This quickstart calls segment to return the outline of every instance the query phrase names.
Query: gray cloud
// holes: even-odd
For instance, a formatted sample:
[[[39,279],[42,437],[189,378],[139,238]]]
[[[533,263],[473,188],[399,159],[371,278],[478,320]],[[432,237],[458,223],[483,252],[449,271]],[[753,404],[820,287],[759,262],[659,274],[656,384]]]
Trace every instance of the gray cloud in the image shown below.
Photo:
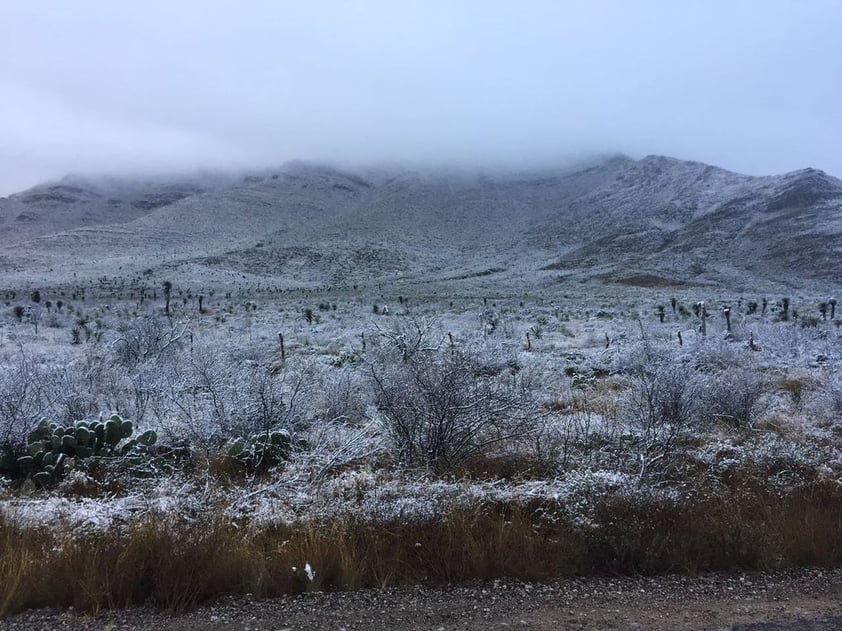
[[[148,172],[203,168],[266,166],[294,158],[355,162],[455,163],[520,166],[557,161],[593,152],[661,153],[709,162],[744,172],[762,174],[814,166],[841,176],[842,46],[842,4],[833,0],[586,2],[311,2],[132,1],[3,3],[0,16],[0,195],[67,172]]]

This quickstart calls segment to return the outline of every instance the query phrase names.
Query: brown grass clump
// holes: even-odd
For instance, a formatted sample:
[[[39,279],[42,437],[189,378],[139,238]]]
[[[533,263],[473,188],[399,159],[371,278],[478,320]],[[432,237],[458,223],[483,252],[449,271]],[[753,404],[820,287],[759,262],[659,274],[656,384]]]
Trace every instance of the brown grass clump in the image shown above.
[[[73,606],[80,611],[123,607],[149,600],[170,611],[184,611],[209,598],[226,593],[252,593],[259,596],[271,596],[315,589],[347,589],[388,586],[411,582],[443,583],[474,578],[489,579],[499,576],[541,578],[568,573],[564,539],[551,539],[534,529],[527,511],[509,507],[488,507],[474,511],[454,511],[440,518],[416,523],[360,522],[348,515],[327,523],[311,522],[262,530],[247,526],[236,527],[219,512],[193,522],[177,521],[157,515],[145,517],[124,530],[72,536],[53,533],[43,529],[26,529],[0,521],[0,584],[4,585],[0,613],[5,614],[41,605]],[[307,576],[307,563],[314,575]]]
[[[832,566],[842,564],[842,493],[834,481],[820,482],[782,496],[768,490],[757,480],[745,479],[738,485],[676,501],[659,496],[609,496],[597,501],[590,524],[578,525],[565,518],[564,505],[542,502],[524,506],[503,503],[451,510],[442,515],[413,521],[364,521],[353,515],[267,528],[249,524],[234,525],[219,509],[192,521],[161,515],[148,515],[123,528],[81,535],[21,527],[0,518],[0,615],[40,606],[74,606],[79,612],[122,607],[149,601],[166,610],[185,611],[208,599],[227,593],[251,593],[257,596],[273,596],[309,590],[349,589],[510,577],[534,580],[577,574],[696,572],[715,570],[759,570],[806,564]]]

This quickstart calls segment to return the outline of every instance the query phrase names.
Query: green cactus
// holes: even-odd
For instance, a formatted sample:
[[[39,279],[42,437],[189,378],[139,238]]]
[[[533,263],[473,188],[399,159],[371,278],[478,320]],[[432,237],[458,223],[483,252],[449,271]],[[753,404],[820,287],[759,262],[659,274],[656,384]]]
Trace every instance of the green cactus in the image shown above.
[[[28,444],[30,444],[47,439],[52,433],[49,423],[45,420],[41,420],[37,426],[28,436]]]
[[[32,475],[32,479],[38,486],[43,487],[47,487],[53,482],[53,478],[52,474],[46,471],[40,471]]]
[[[131,436],[133,432],[133,423],[129,420],[123,420],[120,424],[120,432],[121,438],[125,439]],[[119,420],[119,417],[112,417],[112,420],[116,419]]]
[[[152,430],[148,430],[140,434],[137,438],[137,443],[147,448],[153,446],[157,441],[157,433]]]
[[[66,463],[93,457],[110,457],[147,458],[148,449],[157,442],[157,435],[153,430],[149,430],[133,438],[134,428],[132,422],[114,415],[105,423],[95,421],[91,423],[80,421],[67,427],[44,420],[40,421],[30,433],[28,439],[29,455],[18,458],[18,468],[40,486],[44,486],[59,479],[64,472]]]
[[[22,456],[17,459],[18,466],[24,473],[28,474],[35,470],[36,466],[35,458],[32,456]]]
[[[235,460],[250,472],[264,472],[281,462],[289,459],[293,444],[290,434],[285,431],[273,431],[255,434],[245,438],[239,438],[229,444],[226,450],[226,456]]]
[[[104,443],[105,439],[105,425],[97,420],[96,422],[92,423],[90,429],[94,432],[95,436],[96,442],[100,444]]]
[[[111,446],[113,448],[122,439],[121,421],[113,417],[105,423],[104,442]]]

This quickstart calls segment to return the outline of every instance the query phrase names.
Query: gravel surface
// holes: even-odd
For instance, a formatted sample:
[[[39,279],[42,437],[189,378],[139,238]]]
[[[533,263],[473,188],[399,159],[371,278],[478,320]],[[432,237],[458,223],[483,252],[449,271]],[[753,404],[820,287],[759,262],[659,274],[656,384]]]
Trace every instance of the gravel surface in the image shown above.
[[[315,593],[276,599],[256,600],[247,596],[225,597],[183,616],[171,616],[148,607],[107,612],[94,616],[78,616],[71,611],[37,610],[0,620],[0,628],[7,630],[63,629],[164,630],[239,630],[324,629],[345,630],[404,629],[446,630],[455,629],[636,629],[656,631],[679,629],[700,629],[746,631],[826,631],[842,628],[842,570],[810,569],[769,574],[674,576],[651,578],[593,578],[560,580],[546,584],[503,581],[436,589],[419,587],[396,590],[365,590],[354,592]]]

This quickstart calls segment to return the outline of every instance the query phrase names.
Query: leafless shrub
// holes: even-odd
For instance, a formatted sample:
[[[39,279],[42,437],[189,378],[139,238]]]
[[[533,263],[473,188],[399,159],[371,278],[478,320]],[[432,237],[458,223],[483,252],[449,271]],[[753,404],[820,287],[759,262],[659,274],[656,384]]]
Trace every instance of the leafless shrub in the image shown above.
[[[325,420],[336,421],[348,424],[357,425],[361,424],[367,420],[366,409],[367,405],[363,390],[366,386],[358,373],[343,369],[339,374],[331,374],[322,380],[321,389],[323,393],[321,415]]]
[[[380,327],[376,322],[373,326],[377,333],[374,337],[384,351],[395,353],[405,362],[418,353],[430,352],[439,349],[442,345],[442,338],[439,334],[437,321],[433,318],[411,317],[395,319],[391,328]]]
[[[750,427],[761,410],[761,401],[768,388],[768,380],[757,370],[742,368],[723,370],[710,376],[705,382],[701,397],[705,413],[711,417],[724,421],[736,428]]]
[[[214,449],[232,437],[240,437],[278,428],[295,430],[306,418],[305,402],[313,381],[311,371],[307,366],[287,366],[280,375],[273,375],[265,363],[257,362],[232,363],[220,352],[209,349],[203,349],[187,357],[168,363],[164,376],[146,387],[149,398],[145,403],[166,434],[176,442],[187,442],[205,450]]]
[[[130,383],[125,374],[114,366],[106,349],[91,345],[82,357],[76,359],[39,356],[22,347],[11,361],[0,369],[0,443],[18,450],[22,447],[31,428],[43,417],[63,424],[91,417],[105,411],[113,411],[134,419],[129,399]]]
[[[422,465],[438,472],[449,470],[491,446],[525,432],[532,415],[529,379],[520,373],[512,371],[494,374],[485,371],[477,354],[458,349],[443,351],[415,352],[400,362],[385,354],[370,364],[370,375],[376,405],[380,413],[384,428],[396,447],[400,461],[410,466]]]
[[[621,399],[621,416],[630,433],[627,439],[638,466],[638,472],[641,479],[673,454],[677,443],[690,427],[696,416],[696,408],[701,391],[701,375],[691,365],[699,360],[698,356],[689,357],[661,346],[655,346],[645,342],[617,360],[618,365],[629,380],[629,387]]]
[[[709,341],[700,345],[693,352],[693,365],[696,370],[705,373],[713,373],[742,366],[747,363],[747,352],[743,346],[720,342]]]
[[[384,452],[384,448],[379,425],[371,421],[361,426],[350,426],[345,423],[334,421],[315,423],[309,430],[306,435],[310,448],[306,455],[307,462],[314,470],[314,479],[320,479],[343,468],[351,465],[376,461]]]
[[[136,319],[122,326],[117,337],[112,341],[111,346],[119,360],[126,366],[133,367],[145,362],[158,359],[162,354],[178,349],[186,338],[190,336],[189,321],[173,324],[169,319],[151,316]]]
[[[622,415],[632,432],[632,447],[639,465],[639,474],[641,479],[660,462],[672,455],[678,441],[688,430],[693,420],[700,390],[699,379],[692,371],[678,363],[672,364],[654,365],[651,370],[639,372],[631,376],[631,387],[625,394],[622,405]]]
[[[26,443],[26,437],[30,429],[50,408],[53,402],[50,397],[51,391],[45,387],[44,369],[29,352],[21,348],[10,365],[5,366],[0,373],[0,448],[10,454],[19,452]]]
[[[837,377],[831,380],[827,385],[826,389],[832,411],[837,414],[842,413],[842,379]]]
[[[597,462],[600,449],[612,443],[616,433],[616,426],[614,419],[608,418],[604,410],[597,409],[583,394],[578,393],[580,401],[564,410],[549,410],[535,421],[535,429],[531,435],[533,452],[537,458],[562,470],[583,466],[590,466]]]

